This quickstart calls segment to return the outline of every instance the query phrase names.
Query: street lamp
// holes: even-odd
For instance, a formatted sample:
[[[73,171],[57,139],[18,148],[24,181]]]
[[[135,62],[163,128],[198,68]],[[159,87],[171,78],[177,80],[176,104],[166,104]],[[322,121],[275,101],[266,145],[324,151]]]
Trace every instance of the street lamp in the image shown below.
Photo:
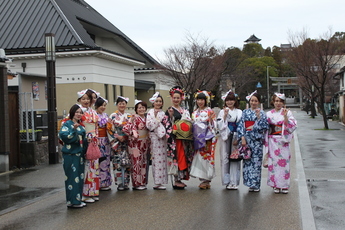
[[[46,45],[45,49],[46,53],[45,54],[47,74],[47,85],[48,107],[48,144],[49,160],[49,164],[54,164],[58,163],[58,156],[57,133],[57,123],[56,100],[56,87],[55,64],[55,43],[54,39],[55,35],[52,33],[45,33],[45,45]]]
[[[270,96],[269,91],[269,68],[272,66],[268,66],[266,67],[267,71],[266,70],[267,74],[267,105],[269,109],[270,102],[270,98],[269,94]]]

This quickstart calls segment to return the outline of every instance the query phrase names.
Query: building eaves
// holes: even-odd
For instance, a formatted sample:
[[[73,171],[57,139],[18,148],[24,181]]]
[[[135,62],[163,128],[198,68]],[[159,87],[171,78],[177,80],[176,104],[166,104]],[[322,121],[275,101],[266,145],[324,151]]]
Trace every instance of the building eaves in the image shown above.
[[[339,72],[335,73],[335,76],[334,74],[333,79],[339,80],[341,76],[345,73],[345,66],[341,68]]]

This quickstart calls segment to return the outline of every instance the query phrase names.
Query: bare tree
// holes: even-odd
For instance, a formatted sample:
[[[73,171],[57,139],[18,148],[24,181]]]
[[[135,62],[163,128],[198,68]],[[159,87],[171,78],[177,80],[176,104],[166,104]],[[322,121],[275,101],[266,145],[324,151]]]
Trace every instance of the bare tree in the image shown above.
[[[221,74],[223,70],[222,62],[222,55],[220,55],[220,49],[215,47],[212,42],[209,42],[208,39],[201,39],[198,37],[194,37],[190,34],[187,34],[185,44],[177,46],[173,46],[164,50],[165,56],[165,60],[159,60],[161,64],[161,69],[163,69],[166,74],[172,78],[175,84],[184,88],[187,96],[186,100],[190,111],[192,111],[194,106],[194,100],[193,95],[198,89],[203,90],[203,89],[212,90],[219,83]]]
[[[292,45],[292,50],[288,54],[288,58],[289,62],[292,66],[297,74],[299,85],[306,94],[311,96],[312,101],[314,98],[323,117],[324,125],[324,129],[329,129],[328,124],[327,117],[324,106],[326,93],[330,89],[329,84],[331,84],[331,80],[337,70],[336,68],[343,57],[345,48],[344,44],[334,37],[332,37],[331,30],[321,36],[317,39],[309,39],[307,33],[304,29],[301,33],[290,33],[290,42]]]

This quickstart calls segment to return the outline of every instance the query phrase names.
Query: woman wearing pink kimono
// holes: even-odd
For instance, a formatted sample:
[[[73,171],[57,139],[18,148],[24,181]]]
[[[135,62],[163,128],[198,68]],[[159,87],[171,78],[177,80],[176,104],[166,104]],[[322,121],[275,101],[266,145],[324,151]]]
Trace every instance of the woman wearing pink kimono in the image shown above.
[[[132,184],[134,190],[146,190],[147,178],[146,168],[147,164],[147,153],[150,143],[148,134],[148,130],[146,126],[146,122],[145,113],[147,109],[147,104],[144,102],[136,100],[135,106],[135,110],[136,114],[132,116],[129,122],[123,127],[122,131],[129,136],[128,149],[131,159],[132,168],[131,173]]]
[[[284,94],[275,93],[272,98],[271,104],[275,108],[267,113],[267,117],[269,125],[269,129],[266,136],[265,141],[265,148],[268,155],[268,177],[267,184],[273,188],[275,193],[280,193],[287,194],[290,186],[290,161],[291,155],[290,148],[289,144],[293,137],[293,132],[297,127],[297,123],[291,112],[287,108],[286,110],[285,101],[286,99]]]
[[[162,110],[163,104],[163,98],[157,91],[150,100],[154,108],[149,111],[147,115],[146,125],[150,132],[149,133],[151,144],[150,150],[151,150],[152,165],[152,169],[154,181],[154,189],[161,190],[165,190],[166,188],[163,184],[168,184],[167,159],[167,144],[166,129],[168,121],[168,118]]]
[[[99,164],[99,159],[94,160],[85,160],[85,172],[84,174],[85,178],[83,190],[83,201],[87,203],[92,203],[99,200],[100,179],[99,175],[100,171]],[[88,109],[84,113],[82,120],[83,124],[85,125],[86,135],[88,142],[91,138],[98,137],[98,120],[99,118],[96,111],[91,108],[100,94],[89,88],[86,92],[87,95],[89,95],[91,101]]]

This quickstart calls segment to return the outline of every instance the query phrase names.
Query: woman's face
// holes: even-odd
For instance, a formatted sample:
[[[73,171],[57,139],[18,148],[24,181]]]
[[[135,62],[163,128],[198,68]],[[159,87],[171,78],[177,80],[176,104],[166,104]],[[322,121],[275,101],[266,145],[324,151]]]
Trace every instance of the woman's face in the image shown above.
[[[92,103],[90,104],[94,105],[96,101],[97,97],[98,96],[94,93],[92,93]]]
[[[98,107],[96,111],[97,111],[98,114],[101,114],[105,111],[107,104],[105,101],[101,106]]]
[[[252,96],[250,100],[250,105],[252,109],[256,109],[260,107],[259,106],[260,103],[257,97],[256,96]]]
[[[120,101],[122,102],[117,103],[117,107],[120,112],[122,113],[126,110],[127,104],[125,101]]]
[[[87,94],[84,94],[79,100],[79,101],[82,106],[86,108],[90,107],[90,100]]]
[[[80,108],[78,109],[77,109],[74,115],[73,120],[81,120],[83,113],[81,108]]]
[[[279,109],[283,108],[284,104],[284,101],[281,99],[277,97],[275,97],[274,102],[274,106],[276,110],[281,110]]]
[[[146,111],[146,107],[140,104],[139,104],[137,108],[137,113],[138,115],[143,117]]]
[[[180,94],[178,93],[174,93],[172,97],[172,102],[175,107],[177,107],[181,104],[182,98]]]
[[[227,107],[232,109],[233,107],[234,109],[235,101],[235,100],[229,100],[225,101],[226,108]]]
[[[205,106],[205,100],[203,99],[197,99],[197,104],[198,108],[204,108]]]
[[[156,109],[157,110],[162,108],[163,104],[162,98],[161,97],[157,97],[154,103],[153,102],[154,109]]]

